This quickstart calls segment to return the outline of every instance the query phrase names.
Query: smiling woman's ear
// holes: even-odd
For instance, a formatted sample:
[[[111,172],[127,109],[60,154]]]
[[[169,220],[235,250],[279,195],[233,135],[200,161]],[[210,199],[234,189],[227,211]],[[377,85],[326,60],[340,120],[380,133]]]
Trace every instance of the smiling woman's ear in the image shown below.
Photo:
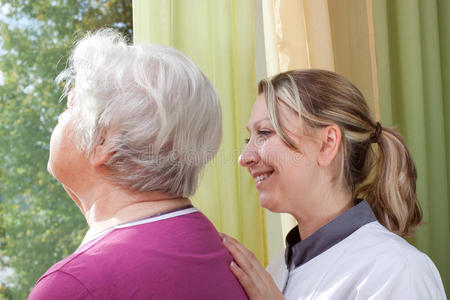
[[[339,150],[340,142],[341,144],[342,133],[338,125],[332,124],[320,129],[320,135],[321,146],[319,154],[317,159],[318,165],[324,167],[329,165],[333,160],[336,156]]]

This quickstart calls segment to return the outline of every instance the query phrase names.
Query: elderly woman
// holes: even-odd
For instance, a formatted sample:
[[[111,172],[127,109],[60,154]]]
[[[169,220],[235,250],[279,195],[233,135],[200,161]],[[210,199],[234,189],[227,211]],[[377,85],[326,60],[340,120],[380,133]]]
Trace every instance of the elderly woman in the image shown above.
[[[68,69],[60,74],[58,81],[66,81],[65,90],[68,97],[67,109],[60,116],[51,138],[48,170],[60,182],[86,218],[89,230],[80,246],[73,254],[54,265],[39,280],[28,299],[247,299],[245,293],[228,267],[232,258],[224,247],[216,230],[207,218],[193,206],[187,197],[195,192],[200,171],[217,152],[221,139],[221,110],[217,94],[212,84],[193,62],[175,49],[159,46],[128,46],[120,35],[111,30],[102,30],[88,36],[79,42],[73,52]]]
[[[259,95],[254,104],[248,126],[250,138],[240,158],[240,163],[255,179],[262,206],[274,212],[290,213],[299,224],[286,235],[286,249],[283,256],[271,263],[266,272],[252,254],[233,239],[225,236],[224,243],[233,255],[237,263],[232,262],[230,267],[242,284],[251,299],[403,299],[445,299],[445,292],[437,269],[429,258],[400,237],[410,233],[420,223],[422,215],[416,197],[416,169],[404,141],[395,130],[383,126],[374,120],[360,91],[343,77],[331,72],[319,70],[287,71],[259,83]]]

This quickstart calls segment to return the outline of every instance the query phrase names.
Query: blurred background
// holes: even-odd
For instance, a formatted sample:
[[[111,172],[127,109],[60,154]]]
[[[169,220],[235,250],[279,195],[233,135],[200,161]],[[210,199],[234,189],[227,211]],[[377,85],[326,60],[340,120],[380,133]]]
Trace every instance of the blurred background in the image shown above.
[[[114,27],[132,37],[132,2],[127,0],[95,1],[86,0],[80,1],[57,0],[53,1],[1,0],[0,5],[0,216],[0,299],[26,299],[30,290],[40,276],[50,266],[76,249],[87,229],[84,218],[58,182],[49,175],[46,169],[51,131],[57,122],[57,117],[63,110],[66,105],[65,100],[60,102],[61,88],[54,83],[55,77],[64,67],[75,38],[83,32],[105,26]]]
[[[347,77],[363,92],[377,119],[385,126],[394,126],[404,135],[418,168],[418,195],[424,214],[424,224],[409,241],[432,258],[439,270],[447,292],[450,287],[450,234],[449,230],[450,172],[450,1],[446,0],[126,0],[0,0],[0,299],[25,299],[39,276],[53,264],[75,250],[87,230],[86,222],[78,209],[62,188],[46,171],[50,135],[59,114],[65,106],[65,101],[60,101],[62,87],[54,84],[54,78],[64,67],[75,40],[85,32],[103,27],[112,27],[124,33],[133,43],[155,43],[173,46],[190,56],[214,83],[220,95],[223,111],[224,138],[219,154],[207,167],[193,202],[211,219],[218,229],[237,238],[255,253],[264,265],[283,250],[283,236],[294,224],[289,217],[272,214],[260,208],[257,193],[252,178],[238,166],[237,160],[247,135],[245,127],[256,93],[256,85],[260,79],[286,70],[300,68],[321,68],[335,71]]]

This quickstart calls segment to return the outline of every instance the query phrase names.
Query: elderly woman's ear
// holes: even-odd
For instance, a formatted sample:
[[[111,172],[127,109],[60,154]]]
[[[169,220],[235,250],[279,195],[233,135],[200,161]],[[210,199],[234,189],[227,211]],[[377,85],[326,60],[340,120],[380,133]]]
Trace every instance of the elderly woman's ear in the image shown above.
[[[105,145],[105,139],[106,138],[102,137],[100,142],[93,150],[89,158],[90,164],[95,168],[102,166],[109,159],[113,153],[111,152],[106,152]]]

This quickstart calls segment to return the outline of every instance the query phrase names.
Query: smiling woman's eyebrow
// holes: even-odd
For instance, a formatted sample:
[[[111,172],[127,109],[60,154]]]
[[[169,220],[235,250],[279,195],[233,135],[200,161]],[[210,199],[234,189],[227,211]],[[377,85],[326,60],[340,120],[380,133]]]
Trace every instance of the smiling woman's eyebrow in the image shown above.
[[[260,123],[267,120],[270,121],[270,118],[268,117],[261,119],[257,121],[254,123],[253,124],[254,127]],[[246,128],[249,132],[250,131],[249,126],[248,124],[246,127]]]

